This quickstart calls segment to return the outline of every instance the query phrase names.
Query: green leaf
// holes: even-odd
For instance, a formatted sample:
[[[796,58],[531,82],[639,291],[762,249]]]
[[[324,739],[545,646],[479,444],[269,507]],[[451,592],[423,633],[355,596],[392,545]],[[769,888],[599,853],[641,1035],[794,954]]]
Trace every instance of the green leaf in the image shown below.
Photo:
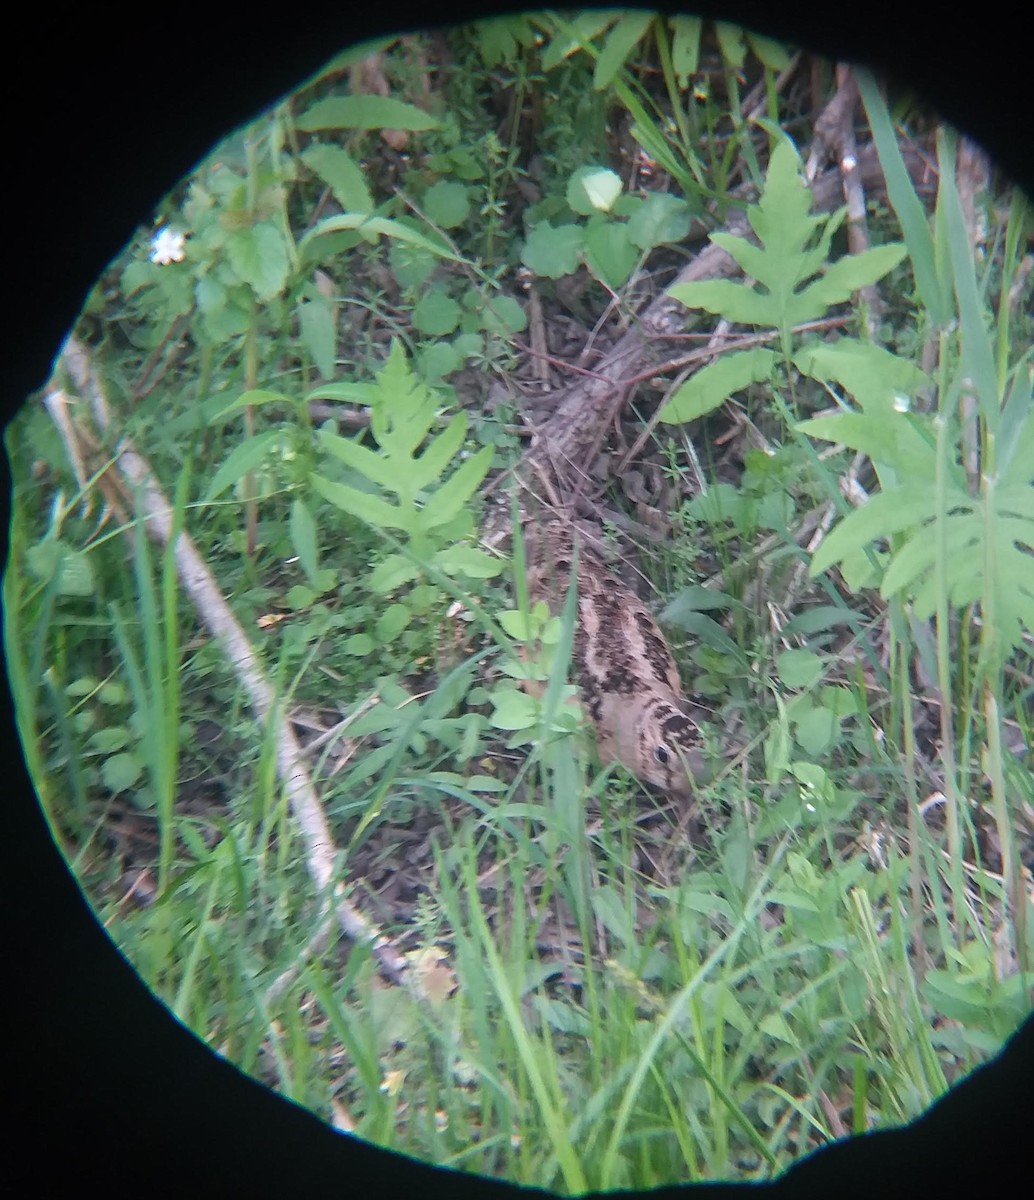
[[[774,352],[758,347],[749,350],[722,356],[715,362],[701,369],[682,385],[660,412],[658,420],[673,424],[691,421],[714,410],[733,394],[752,384],[770,380],[778,361]]]
[[[292,504],[290,523],[290,532],[292,545],[306,575],[314,585],[319,571],[319,559],[318,540],[315,520],[303,499],[297,497]]]
[[[449,464],[463,445],[467,430],[467,414],[461,411],[452,419],[441,433],[430,441],[421,455],[414,459],[409,470],[409,484],[414,491],[425,491],[433,485],[440,483]]]
[[[143,774],[143,764],[137,755],[132,753],[114,754],[101,765],[101,779],[104,786],[111,792],[117,794],[128,791],[136,786]]]
[[[897,134],[878,86],[868,70],[859,67],[854,70],[860,93],[877,148],[888,191],[888,197],[900,223],[912,262],[916,283],[924,306],[931,315],[936,326],[943,329],[951,318],[949,291],[937,268],[934,244],[925,209],[915,190],[900,150]]]
[[[323,427],[317,432],[320,445],[337,459],[374,482],[390,490],[398,480],[397,472],[383,454],[362,445],[357,441],[344,438]]]
[[[486,446],[466,460],[453,474],[448,481],[439,487],[424,507],[421,517],[423,528],[429,529],[446,524],[465,506],[477,490],[491,466],[494,450],[492,446]]]
[[[301,301],[298,310],[301,339],[321,375],[325,378],[332,378],[335,373],[336,361],[336,332],[333,308],[329,301],[317,292],[310,299]]]
[[[517,731],[535,727],[539,721],[539,702],[527,694],[512,687],[500,687],[490,696],[494,710],[490,719],[493,726],[502,730]]]
[[[204,496],[206,502],[212,501],[249,472],[259,467],[273,448],[280,442],[282,435],[280,430],[271,430],[256,435],[235,446],[216,472]]]
[[[474,547],[461,544],[443,548],[434,557],[434,564],[447,575],[461,574],[473,579],[485,579],[499,574],[503,566],[500,560]]]
[[[554,227],[546,220],[534,226],[525,243],[521,253],[521,262],[535,274],[544,278],[558,278],[573,273],[579,266],[584,246],[585,235],[581,226],[570,224]]]
[[[412,322],[416,329],[430,337],[441,337],[452,333],[458,326],[461,313],[460,306],[446,292],[443,287],[433,287],[427,290],[415,306],[412,313]]]
[[[320,143],[315,143],[306,148],[301,154],[302,161],[326,182],[338,203],[345,212],[372,213],[375,207],[367,185],[363,170],[346,150],[341,147]]]
[[[714,27],[723,59],[731,66],[741,70],[744,64],[746,51],[744,41],[744,30],[737,25],[717,20]]]
[[[401,508],[390,504],[376,496],[327,479],[315,472],[311,477],[311,481],[317,492],[325,499],[339,508],[378,528],[397,529],[411,533],[414,523],[410,514]]]
[[[513,296],[497,295],[484,303],[481,309],[481,324],[485,331],[506,338],[524,331],[527,326],[527,317],[523,307]]]
[[[438,226],[448,229],[458,227],[466,221],[470,213],[470,196],[468,188],[462,184],[452,180],[439,180],[426,191],[423,198],[423,206],[428,218]]]
[[[696,74],[699,58],[699,47],[702,24],[701,18],[685,15],[677,15],[670,18],[670,24],[673,32],[672,45],[672,63],[680,88],[687,88],[690,75]]]
[[[666,193],[649,193],[628,222],[628,231],[631,241],[644,252],[664,243],[678,243],[687,236],[690,222],[690,211],[687,202],[682,198]]]
[[[639,252],[630,239],[627,225],[618,222],[604,220],[590,224],[586,232],[586,263],[592,273],[614,292],[627,282],[639,260]]]
[[[788,687],[794,689],[809,689],[815,686],[821,678],[827,665],[824,657],[804,649],[790,649],[777,656],[776,665],[781,681]]]
[[[620,177],[612,170],[598,166],[584,166],[575,171],[569,181],[566,194],[568,204],[573,211],[583,216],[591,216],[598,212],[610,212],[622,192],[622,183]]]
[[[829,266],[822,277],[804,289],[799,295],[798,302],[809,307],[814,306],[814,311],[821,312],[827,308],[848,300],[853,293],[879,280],[901,262],[906,254],[906,247],[900,243],[890,243],[850,255],[844,256]]]
[[[419,566],[402,554],[393,553],[379,563],[371,573],[368,581],[371,590],[379,594],[388,594],[419,576],[420,570]]]
[[[441,258],[456,262],[464,262],[462,258],[443,242],[435,240],[399,221],[371,216],[362,212],[350,212],[326,218],[305,234],[298,244],[299,254],[305,254],[315,240],[348,230],[358,231],[367,241],[374,242],[382,236],[413,244]]]
[[[269,301],[285,288],[289,271],[289,263],[287,247],[280,229],[270,222],[263,222],[249,228],[235,231],[227,238],[226,247],[228,259],[241,280],[249,285],[260,302]]]
[[[790,64],[791,59],[786,49],[782,44],[762,36],[748,32],[746,36],[748,44],[755,55],[763,65],[776,72],[785,70]]]
[[[375,626],[375,632],[378,639],[381,643],[392,643],[410,623],[412,619],[412,614],[406,606],[400,603],[388,605],[378,617]]]
[[[602,91],[611,83],[624,64],[633,47],[640,41],[654,19],[654,14],[647,12],[634,12],[624,14],[608,33],[597,59],[595,68],[593,85],[595,90]]]
[[[328,97],[320,100],[295,120],[296,127],[305,133],[325,129],[352,129],[363,130],[386,129],[424,131],[438,128],[440,123],[436,118],[414,106],[390,97],[370,95]]]

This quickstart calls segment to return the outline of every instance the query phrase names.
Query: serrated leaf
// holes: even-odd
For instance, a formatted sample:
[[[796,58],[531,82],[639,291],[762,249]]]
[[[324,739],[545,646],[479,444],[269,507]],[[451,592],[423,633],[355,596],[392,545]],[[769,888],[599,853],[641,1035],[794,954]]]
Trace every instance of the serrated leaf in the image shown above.
[[[584,232],[581,226],[569,224],[554,227],[548,220],[536,224],[527,238],[521,253],[521,262],[535,274],[545,278],[558,278],[572,273],[578,268],[584,248]]]
[[[678,243],[687,236],[690,222],[690,211],[687,202],[682,198],[666,193],[649,193],[627,223],[630,240],[643,252],[665,243]]]
[[[891,243],[842,257],[828,267],[822,277],[804,289],[800,294],[800,303],[815,307],[818,312],[849,299],[853,293],[881,279],[902,261],[906,255],[906,247],[900,243]]]
[[[505,338],[524,331],[527,326],[527,315],[517,298],[505,295],[496,295],[484,304],[480,314],[482,327],[485,331]]]
[[[351,129],[362,130],[389,129],[413,131],[423,131],[439,128],[440,121],[413,105],[392,98],[372,95],[330,97],[319,100],[295,121],[296,127],[306,133],[324,129]]]
[[[923,522],[932,516],[934,501],[929,489],[925,487],[903,487],[873,496],[859,509],[847,515],[826,537],[813,556],[809,572],[813,577],[839,562],[849,554],[859,551],[876,539],[886,538]]]
[[[289,259],[286,245],[280,229],[269,222],[263,222],[249,228],[235,231],[227,238],[226,245],[227,256],[239,278],[251,287],[259,301],[268,301],[280,293],[286,285],[289,271]]]
[[[398,480],[397,472],[385,456],[353,440],[344,438],[328,429],[324,428],[318,431],[318,437],[321,447],[337,459],[374,482],[390,490]]]
[[[681,423],[696,419],[714,410],[733,394],[752,384],[770,379],[778,360],[774,352],[758,347],[750,350],[723,356],[713,363],[701,369],[682,385],[660,412],[658,419],[665,423]]]
[[[461,574],[473,579],[483,579],[490,578],[500,573],[503,565],[498,559],[475,547],[461,544],[441,549],[434,557],[434,564],[447,575]]]
[[[434,287],[427,290],[414,307],[412,313],[412,323],[417,330],[431,337],[443,337],[453,332],[458,326],[461,314],[460,306],[440,287]]]
[[[361,168],[343,147],[317,143],[306,148],[301,154],[302,161],[326,182],[338,203],[345,212],[372,213],[375,206],[366,183],[365,176]]]
[[[442,228],[448,229],[460,226],[467,220],[470,212],[470,192],[464,185],[453,180],[439,180],[426,191],[423,198],[423,207],[429,219]]]
[[[398,529],[409,533],[413,523],[411,516],[404,509],[388,503],[379,497],[331,480],[315,473],[311,477],[312,484],[322,497],[339,508],[358,517],[376,528]]]
[[[279,430],[271,430],[256,435],[237,445],[230,453],[216,472],[205,494],[205,502],[211,501],[220,495],[250,471],[256,469],[263,463],[273,447],[279,443],[282,435]]]
[[[727,280],[693,281],[669,287],[669,294],[690,308],[701,308],[741,324],[763,325],[776,325],[779,313],[771,295],[759,293],[747,285]]]
[[[423,528],[428,529],[444,525],[459,513],[477,490],[490,468],[494,452],[493,447],[487,445],[464,462],[443,485],[438,488],[424,507],[421,516]]]
[[[466,413],[461,411],[453,418],[442,432],[430,441],[421,455],[414,459],[409,474],[409,484],[414,491],[423,491],[441,480],[449,464],[462,446],[466,436],[467,426]]]

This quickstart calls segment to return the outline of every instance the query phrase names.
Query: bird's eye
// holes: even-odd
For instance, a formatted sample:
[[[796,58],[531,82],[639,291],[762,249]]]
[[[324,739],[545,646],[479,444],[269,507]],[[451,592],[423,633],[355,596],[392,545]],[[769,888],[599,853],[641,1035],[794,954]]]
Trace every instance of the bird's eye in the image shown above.
[[[667,765],[670,760],[670,753],[664,745],[657,745],[654,750],[655,759],[662,765]]]

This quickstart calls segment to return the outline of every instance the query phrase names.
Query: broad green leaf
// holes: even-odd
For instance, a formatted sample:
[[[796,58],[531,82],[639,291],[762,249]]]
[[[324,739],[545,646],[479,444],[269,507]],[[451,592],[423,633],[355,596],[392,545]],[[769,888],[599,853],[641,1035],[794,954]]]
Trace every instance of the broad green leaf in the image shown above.
[[[389,643],[395,640],[410,623],[412,619],[412,614],[406,606],[398,602],[387,606],[379,615],[376,621],[374,630],[378,639],[383,643]]]
[[[586,263],[591,272],[614,292],[620,289],[630,277],[639,259],[639,251],[631,241],[626,224],[605,220],[590,223],[586,233]]]
[[[622,193],[622,180],[613,170],[597,166],[586,166],[575,171],[568,184],[566,195],[569,206],[577,213],[583,216],[590,216],[598,212],[610,212],[616,202]]]
[[[790,649],[777,656],[776,665],[781,681],[788,687],[795,689],[809,689],[819,682],[826,668],[826,661],[823,657],[805,649]]]
[[[458,326],[461,314],[460,306],[446,292],[443,287],[432,287],[425,292],[412,310],[412,321],[415,328],[422,333],[432,337],[441,337],[452,333]]]
[[[227,256],[239,278],[251,287],[258,301],[268,301],[281,292],[286,284],[289,271],[289,262],[287,248],[280,228],[269,222],[262,222],[249,228],[237,230],[228,237],[226,243]]]
[[[370,95],[328,97],[320,100],[295,120],[296,127],[306,133],[324,129],[355,129],[359,130],[390,129],[414,131],[424,131],[438,128],[440,123],[436,118],[414,106],[390,97]]]
[[[700,36],[702,27],[702,18],[679,14],[670,18],[670,24],[673,32],[672,45],[672,62],[678,84],[682,88],[686,88],[690,76],[696,73],[698,64]]]
[[[134,788],[143,774],[144,769],[143,764],[137,755],[132,753],[115,754],[104,761],[101,767],[101,779],[104,786],[113,793],[118,794]]]
[[[684,239],[688,233],[690,220],[689,206],[684,199],[667,193],[650,192],[627,223],[630,240],[644,252],[664,243],[677,243]]]
[[[762,64],[772,70],[777,72],[785,70],[790,64],[791,59],[785,47],[780,43],[759,35],[748,32],[746,38],[751,49]]]
[[[302,161],[328,184],[334,197],[345,212],[372,213],[375,206],[367,185],[364,173],[349,153],[341,147],[322,143],[314,143],[301,152]]]
[[[723,59],[730,65],[738,69],[743,68],[746,50],[744,42],[744,30],[737,25],[722,21],[716,21],[714,28]]]
[[[633,47],[640,41],[654,19],[654,14],[647,12],[631,12],[623,15],[608,33],[597,59],[594,74],[594,88],[598,91],[604,90],[613,80],[624,64]]]
[[[504,337],[523,332],[527,326],[527,315],[517,298],[505,295],[496,295],[485,302],[481,310],[481,324],[484,331]]]
[[[573,273],[579,266],[584,246],[584,231],[580,225],[567,224],[554,227],[549,221],[541,221],[533,227],[521,251],[521,262],[535,274],[545,278],[558,278]]]
[[[659,420],[666,423],[681,423],[696,419],[718,408],[728,397],[753,383],[765,381],[771,378],[778,360],[774,352],[758,347],[747,351],[725,355],[697,372],[679,389],[659,413]]]
[[[428,218],[441,228],[450,229],[462,225],[468,218],[470,211],[470,196],[468,188],[455,180],[438,180],[424,193],[423,206]]]
[[[813,556],[809,574],[813,577],[839,562],[849,554],[863,548],[875,539],[886,538],[924,522],[932,517],[934,509],[934,497],[929,487],[923,486],[904,486],[873,496],[859,509],[849,514],[828,534]]]
[[[278,430],[271,430],[259,434],[238,444],[230,453],[216,472],[204,496],[206,502],[212,501],[249,472],[260,466],[274,447],[281,441],[282,433]]]

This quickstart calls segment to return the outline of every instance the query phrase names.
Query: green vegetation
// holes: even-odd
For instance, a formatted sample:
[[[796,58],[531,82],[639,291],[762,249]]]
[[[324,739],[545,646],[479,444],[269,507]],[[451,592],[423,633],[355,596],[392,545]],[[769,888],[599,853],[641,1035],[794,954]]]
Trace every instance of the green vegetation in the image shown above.
[[[871,141],[886,181],[861,210],[820,211],[802,177],[817,118],[807,66],[767,40],[692,18],[597,12],[509,17],[350,51],[222,146],[162,201],[155,218],[101,277],[76,327],[119,425],[163,488],[173,533],[186,532],[256,651],[275,701],[260,714],[235,656],[202,616],[172,547],[147,538],[144,485],[116,481],[116,453],[66,362],[54,383],[83,404],[30,403],[7,433],[16,491],[5,599],[7,657],[24,749],[55,837],[110,935],[172,1012],[229,1060],[343,1129],[431,1162],[570,1192],[720,1178],[765,1179],[833,1137],[907,1121],[998,1048],[1029,1010],[1034,969],[1034,762],[1034,381],[1031,212],[1024,197],[994,176],[969,188],[954,135],[858,73],[857,150]],[[506,496],[535,395],[606,367],[606,353],[661,295],[674,316],[664,337],[652,328],[629,410],[610,425],[601,513],[667,532],[642,563],[691,692],[715,714],[705,748],[719,769],[688,815],[622,771],[596,764],[567,677],[575,628],[574,592],[558,618],[528,604],[520,536],[510,551],[479,538],[488,491]],[[370,938],[327,939],[327,895],[305,868],[317,851],[346,902],[392,941],[408,979],[392,987]],[[289,716],[333,842],[316,850],[281,771]],[[898,131],[908,128],[938,172],[935,196],[910,174]],[[735,276],[675,281],[711,244],[731,255]]]

